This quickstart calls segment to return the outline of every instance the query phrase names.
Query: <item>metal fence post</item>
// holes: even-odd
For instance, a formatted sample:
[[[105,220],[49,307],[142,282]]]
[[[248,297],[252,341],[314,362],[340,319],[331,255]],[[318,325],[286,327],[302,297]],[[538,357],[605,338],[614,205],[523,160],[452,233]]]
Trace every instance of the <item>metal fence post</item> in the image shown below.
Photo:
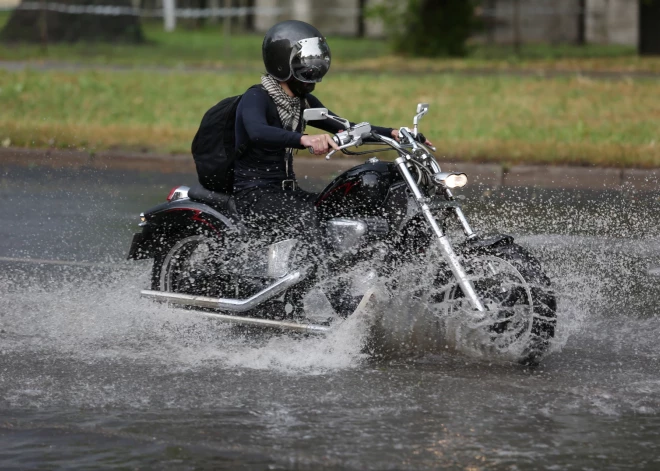
[[[232,0],[224,0],[224,9],[225,11],[223,19],[223,35],[224,49],[225,59],[229,59],[231,52],[230,42],[231,28],[231,20],[230,11],[232,4]]]
[[[164,28],[166,32],[171,32],[175,30],[176,26],[176,10],[175,0],[163,0],[163,10],[164,24]]]

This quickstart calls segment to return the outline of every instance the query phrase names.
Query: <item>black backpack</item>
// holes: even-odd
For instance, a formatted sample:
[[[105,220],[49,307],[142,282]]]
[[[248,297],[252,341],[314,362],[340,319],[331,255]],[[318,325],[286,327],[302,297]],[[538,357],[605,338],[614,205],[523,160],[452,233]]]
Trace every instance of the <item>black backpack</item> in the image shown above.
[[[191,148],[200,184],[208,190],[223,193],[233,193],[234,162],[246,149],[236,149],[235,142],[235,127],[236,111],[242,95],[224,99],[207,111],[203,117],[199,128],[193,140]],[[249,88],[260,87],[262,85],[255,85]]]

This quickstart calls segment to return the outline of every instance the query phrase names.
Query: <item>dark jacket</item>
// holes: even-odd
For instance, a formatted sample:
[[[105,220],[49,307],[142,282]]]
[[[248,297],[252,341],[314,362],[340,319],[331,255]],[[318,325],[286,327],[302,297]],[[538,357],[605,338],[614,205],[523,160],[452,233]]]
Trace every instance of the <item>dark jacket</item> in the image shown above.
[[[235,161],[234,180],[234,188],[237,192],[250,187],[275,185],[279,186],[282,180],[295,178],[291,161],[288,162],[288,175],[286,148],[303,149],[300,144],[302,121],[302,115],[296,130],[284,129],[274,102],[263,88],[252,88],[244,94],[237,108],[235,130],[236,147],[240,149],[243,145],[247,150]],[[343,129],[341,124],[331,120],[311,121],[309,125],[333,134]],[[310,94],[306,96],[307,108],[324,108],[323,104],[314,96]],[[389,137],[393,129],[373,126],[375,132]]]

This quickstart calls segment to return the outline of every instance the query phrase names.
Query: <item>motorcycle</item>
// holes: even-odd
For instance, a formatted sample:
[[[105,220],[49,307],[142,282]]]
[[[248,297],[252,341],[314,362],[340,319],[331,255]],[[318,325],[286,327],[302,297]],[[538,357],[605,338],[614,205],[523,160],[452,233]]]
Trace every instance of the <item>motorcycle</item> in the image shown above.
[[[412,128],[400,127],[398,140],[372,133],[369,122],[354,124],[321,108],[304,110],[303,118],[307,121],[330,119],[340,122],[345,130],[332,137],[344,155],[367,155],[383,150],[396,150],[397,158],[390,162],[374,157],[336,177],[318,196],[315,204],[325,245],[324,257],[310,257],[299,239],[257,236],[240,218],[231,195],[211,192],[201,187],[177,186],[167,195],[167,201],[140,214],[142,231],[134,235],[128,259],[154,258],[150,289],[141,291],[141,296],[193,310],[200,315],[232,323],[324,335],[362,306],[373,295],[375,283],[391,300],[422,303],[435,321],[456,342],[478,345],[492,354],[506,355],[524,363],[537,362],[547,351],[555,335],[557,302],[549,280],[538,261],[506,234],[478,235],[471,227],[453,190],[467,185],[467,175],[459,172],[443,172],[429,145],[418,129],[419,122],[429,109],[429,104],[419,103]],[[447,234],[458,226],[464,235],[452,244]],[[360,152],[348,149],[368,143],[376,148]],[[374,315],[373,324],[383,329],[386,323]],[[332,149],[326,159],[338,152]]]

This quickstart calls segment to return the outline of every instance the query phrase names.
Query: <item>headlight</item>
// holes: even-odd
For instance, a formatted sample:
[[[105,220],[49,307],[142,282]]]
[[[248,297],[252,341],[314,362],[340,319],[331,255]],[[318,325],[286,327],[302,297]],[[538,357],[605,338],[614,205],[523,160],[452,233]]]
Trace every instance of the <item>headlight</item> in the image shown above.
[[[466,186],[467,182],[467,175],[463,173],[445,172],[440,172],[433,176],[435,182],[450,189]]]

